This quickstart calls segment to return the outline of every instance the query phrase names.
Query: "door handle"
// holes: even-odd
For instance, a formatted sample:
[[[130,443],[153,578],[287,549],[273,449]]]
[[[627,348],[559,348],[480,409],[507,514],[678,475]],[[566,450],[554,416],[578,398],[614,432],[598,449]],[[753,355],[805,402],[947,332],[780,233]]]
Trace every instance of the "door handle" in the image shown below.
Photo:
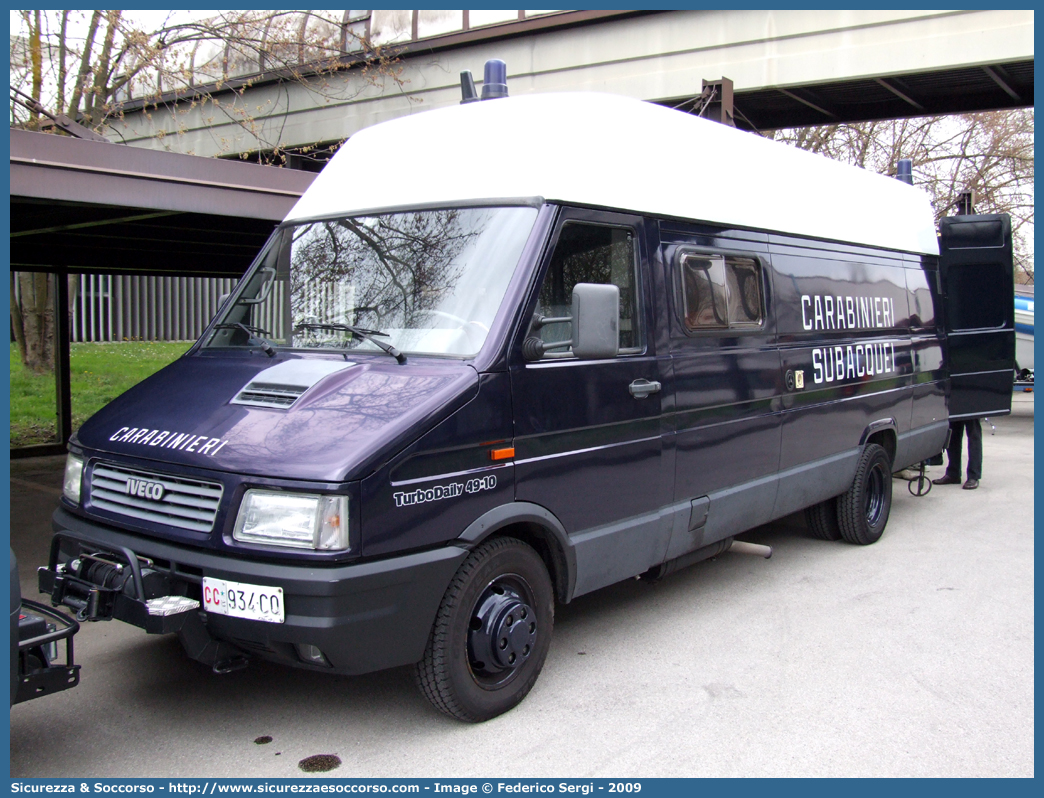
[[[661,384],[657,381],[649,381],[643,378],[641,378],[632,382],[629,386],[629,391],[631,395],[637,399],[642,399],[647,397],[652,394],[658,393],[661,389]]]

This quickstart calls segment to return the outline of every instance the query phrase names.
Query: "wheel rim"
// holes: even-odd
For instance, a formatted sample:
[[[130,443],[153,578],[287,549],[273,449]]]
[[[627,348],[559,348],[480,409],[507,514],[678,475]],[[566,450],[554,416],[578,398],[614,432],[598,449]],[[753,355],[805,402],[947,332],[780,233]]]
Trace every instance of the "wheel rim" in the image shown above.
[[[867,524],[872,528],[876,527],[881,520],[885,509],[886,475],[881,465],[877,463],[869,473],[867,477],[866,502],[866,516]]]
[[[485,689],[499,689],[514,678],[536,648],[538,629],[533,592],[526,580],[520,576],[512,574],[496,577],[482,592],[471,613],[467,642],[469,667],[476,682]]]

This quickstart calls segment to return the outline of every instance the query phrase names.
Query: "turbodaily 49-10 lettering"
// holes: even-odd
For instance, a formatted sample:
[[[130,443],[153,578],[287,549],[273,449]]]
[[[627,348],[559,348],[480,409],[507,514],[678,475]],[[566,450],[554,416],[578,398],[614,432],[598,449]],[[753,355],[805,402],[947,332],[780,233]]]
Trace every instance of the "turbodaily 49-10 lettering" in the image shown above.
[[[458,497],[466,493],[470,494],[485,490],[490,490],[496,487],[497,479],[495,474],[489,474],[483,477],[470,479],[466,482],[453,483],[443,486],[435,486],[431,488],[424,488],[409,492],[397,492],[392,496],[397,507],[425,503],[450,498]]]

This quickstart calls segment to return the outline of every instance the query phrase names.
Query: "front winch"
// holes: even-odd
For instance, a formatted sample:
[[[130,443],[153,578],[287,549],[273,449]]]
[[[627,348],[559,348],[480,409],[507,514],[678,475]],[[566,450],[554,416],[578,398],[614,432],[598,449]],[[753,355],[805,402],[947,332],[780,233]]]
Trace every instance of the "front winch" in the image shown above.
[[[204,622],[199,600],[178,593],[187,590],[185,582],[193,579],[179,572],[173,562],[167,571],[125,547],[106,543],[69,532],[56,532],[52,541],[48,567],[38,569],[39,590],[51,596],[52,606],[64,605],[75,610],[77,619],[83,621],[119,620],[138,627],[150,634],[176,634],[191,658],[213,667],[215,672],[224,673],[244,667],[249,661],[247,654],[234,644],[212,638]],[[62,540],[76,546],[69,562],[58,563]]]
[[[159,597],[165,597],[170,591],[170,583],[167,575],[152,568],[152,562],[137,557],[140,573],[140,590],[138,580],[134,578],[134,569],[113,557],[98,553],[82,555],[63,566],[58,566],[59,571],[74,578],[67,583],[65,605],[75,608],[81,602],[77,615],[80,620],[107,620],[112,617],[115,595],[122,594],[134,599],[143,599],[148,602]]]
[[[168,574],[154,567],[153,562],[123,547],[93,548],[92,541],[69,537],[80,546],[80,552],[66,563],[58,563],[60,544],[65,537],[59,533],[52,541],[49,566],[38,571],[40,592],[49,594],[54,606],[62,605],[75,610],[78,621],[104,621],[118,619],[143,628],[146,632],[163,634],[179,631],[187,614],[199,609],[199,601],[185,596],[171,595],[172,585]]]

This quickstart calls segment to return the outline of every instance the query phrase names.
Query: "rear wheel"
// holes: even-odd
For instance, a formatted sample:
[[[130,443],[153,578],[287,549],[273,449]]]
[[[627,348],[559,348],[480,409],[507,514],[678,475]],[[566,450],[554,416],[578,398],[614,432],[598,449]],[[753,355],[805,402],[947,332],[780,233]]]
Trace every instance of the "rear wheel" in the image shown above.
[[[892,494],[891,461],[885,449],[878,444],[867,444],[862,452],[852,486],[837,499],[837,514],[841,537],[847,542],[860,545],[869,545],[879,540],[886,526],[890,510]]]
[[[806,521],[813,537],[824,540],[835,541],[841,539],[842,535],[839,527],[837,509],[837,499],[833,498],[807,508],[805,514]]]
[[[513,538],[498,538],[479,547],[461,565],[450,584],[440,606],[423,658],[415,667],[418,687],[437,709],[463,721],[480,722],[502,714],[520,703],[536,682],[549,648],[554,616],[552,584],[543,562],[531,547]]]

